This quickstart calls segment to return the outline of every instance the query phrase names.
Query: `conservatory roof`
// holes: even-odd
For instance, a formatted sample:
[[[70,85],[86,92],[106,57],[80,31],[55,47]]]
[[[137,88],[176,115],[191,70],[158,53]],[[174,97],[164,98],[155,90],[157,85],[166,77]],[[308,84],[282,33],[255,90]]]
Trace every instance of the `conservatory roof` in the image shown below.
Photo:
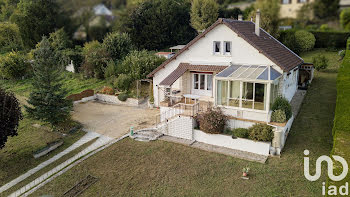
[[[220,77],[238,79],[260,80],[274,80],[281,76],[283,74],[281,74],[270,66],[249,65],[231,65],[231,66],[227,68],[215,76]],[[269,76],[269,72],[270,70],[270,74]]]

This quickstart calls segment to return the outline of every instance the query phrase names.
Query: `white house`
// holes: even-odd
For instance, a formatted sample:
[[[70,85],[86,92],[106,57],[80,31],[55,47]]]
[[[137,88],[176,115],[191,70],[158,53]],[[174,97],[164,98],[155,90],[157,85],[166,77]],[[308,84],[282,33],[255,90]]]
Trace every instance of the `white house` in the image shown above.
[[[241,127],[247,128],[257,122],[270,122],[271,106],[277,96],[281,95],[291,101],[298,88],[299,71],[304,64],[304,60],[297,55],[269,34],[259,27],[260,21],[260,13],[258,12],[256,22],[227,19],[219,19],[209,28],[189,43],[171,58],[166,61],[147,76],[153,78],[154,104],[161,109],[162,116],[173,107],[178,107],[178,103],[187,103],[190,99],[221,108],[225,114],[231,118],[230,127],[236,128]],[[169,118],[178,113],[174,112],[160,119]],[[191,114],[196,113],[196,109],[192,109]]]

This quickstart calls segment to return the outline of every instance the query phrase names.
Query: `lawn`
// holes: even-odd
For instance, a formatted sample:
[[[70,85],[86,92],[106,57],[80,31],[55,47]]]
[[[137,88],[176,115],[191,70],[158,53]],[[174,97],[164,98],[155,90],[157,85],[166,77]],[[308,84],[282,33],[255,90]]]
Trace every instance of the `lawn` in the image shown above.
[[[126,139],[95,155],[71,169],[37,191],[33,196],[48,194],[56,196],[60,196],[89,174],[98,178],[98,182],[85,191],[81,196],[211,196],[321,196],[322,182],[326,182],[326,173],[322,173],[321,178],[315,182],[307,181],[303,174],[303,151],[306,149],[310,150],[310,163],[311,175],[315,172],[315,160],[322,155],[329,155],[332,148],[332,131],[336,97],[336,81],[338,64],[336,60],[338,56],[333,52],[326,52],[334,63],[326,72],[316,72],[314,80],[306,96],[301,110],[294,123],[281,158],[269,158],[266,164],[261,164],[242,160],[185,146],[162,141],[157,141],[148,143],[138,142]],[[247,166],[251,168],[251,180],[241,180],[242,168]],[[302,55],[307,59],[318,53],[324,53],[323,49]]]
[[[76,74],[67,72],[63,72],[62,75],[63,81],[63,88],[65,88],[68,92],[67,96],[68,95],[79,93],[87,89],[91,89],[98,90],[102,88],[103,86],[107,84],[107,82],[103,80],[99,80],[94,78],[90,79],[84,79],[80,74]],[[28,97],[31,91],[32,87],[31,82],[32,84],[32,78],[21,80],[16,81],[6,80],[0,80],[0,87],[4,88],[13,92],[17,95]]]

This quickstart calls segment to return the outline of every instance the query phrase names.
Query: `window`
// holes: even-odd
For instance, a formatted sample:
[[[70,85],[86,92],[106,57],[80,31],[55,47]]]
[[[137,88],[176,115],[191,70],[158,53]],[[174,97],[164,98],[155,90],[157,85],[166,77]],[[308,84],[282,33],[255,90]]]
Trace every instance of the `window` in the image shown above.
[[[230,81],[230,85],[229,90],[230,96],[228,105],[231,106],[235,107],[239,107],[240,103],[240,81]]]
[[[212,75],[207,75],[207,90],[212,90],[212,84],[213,80],[212,79]]]
[[[291,2],[291,0],[282,0],[282,4],[290,4]]]
[[[220,54],[221,44],[221,42],[217,41],[215,41],[214,44],[214,54]]]
[[[201,90],[205,90],[205,76],[206,75],[202,74],[200,76],[200,88]]]
[[[198,74],[194,74],[194,89],[199,89],[199,75]]]
[[[225,51],[224,49],[225,55],[230,55],[231,53],[231,42],[226,41],[225,43],[224,41],[224,43]]]
[[[307,0],[298,0],[298,3],[307,3],[309,1]]]

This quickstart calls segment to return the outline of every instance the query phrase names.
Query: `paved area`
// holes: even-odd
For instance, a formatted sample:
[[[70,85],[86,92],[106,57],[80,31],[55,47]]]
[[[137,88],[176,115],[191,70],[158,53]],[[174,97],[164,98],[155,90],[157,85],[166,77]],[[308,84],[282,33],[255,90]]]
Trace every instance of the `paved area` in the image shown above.
[[[269,156],[265,156],[257,154],[226,148],[207,144],[195,141],[173,137],[171,136],[163,136],[158,139],[165,141],[182,144],[185,145],[203,150],[211,152],[213,152],[230,156],[237,158],[261,163],[265,163]]]
[[[145,128],[154,127],[156,121],[156,117],[159,113],[159,110],[155,109],[144,109],[135,107],[131,107],[115,105],[101,103],[94,101],[90,102],[78,104],[74,106],[74,112],[72,115],[73,119],[83,124],[85,130],[89,131],[93,131],[103,135],[108,136],[113,138],[117,138],[122,136],[128,132],[130,127],[133,126],[135,130]]]
[[[305,90],[297,90],[297,91],[291,101],[292,112],[294,117],[296,118],[299,112],[305,96],[307,91]]]
[[[62,157],[67,154],[84,144],[96,138],[101,136],[100,134],[93,132],[89,132],[85,135],[79,140],[63,151],[54,156],[46,161],[42,163],[36,167],[23,174],[10,182],[0,187],[0,193],[4,192],[18,183],[24,180],[35,173],[54,162]]]

